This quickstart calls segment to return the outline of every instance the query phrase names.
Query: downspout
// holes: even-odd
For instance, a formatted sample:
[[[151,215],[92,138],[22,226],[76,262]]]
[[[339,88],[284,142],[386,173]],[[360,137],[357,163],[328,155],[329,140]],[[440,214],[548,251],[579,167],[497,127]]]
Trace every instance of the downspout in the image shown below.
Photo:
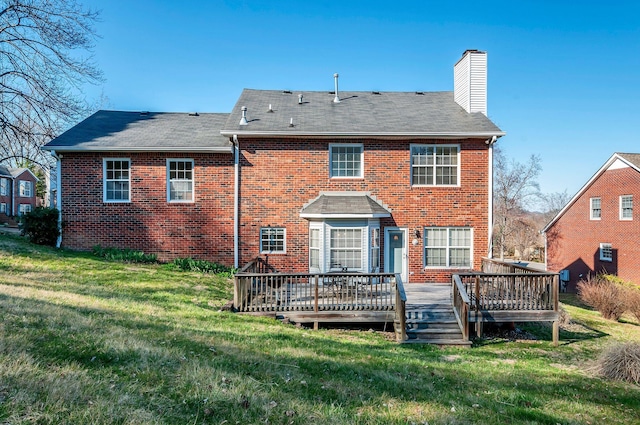
[[[237,135],[233,135],[232,139],[232,143],[234,147],[234,217],[233,221],[234,231],[234,268],[239,269],[239,188],[240,154]]]
[[[62,243],[62,197],[61,176],[62,172],[61,168],[62,164],[61,163],[62,155],[57,155],[55,150],[51,150],[51,155],[57,160],[56,167],[56,207],[59,213],[58,218],[58,224],[59,234],[56,243],[56,248],[60,248]]]
[[[16,200],[16,180],[17,179],[12,176],[11,177],[11,198],[12,196],[11,205],[11,213],[12,217],[16,217],[16,215],[17,215],[15,206]],[[18,189],[19,191],[19,186]]]
[[[488,218],[489,216],[488,225],[488,258],[493,258],[493,146],[499,137],[495,136],[491,136],[493,137],[485,142],[488,144],[488,172],[489,176],[488,183]]]

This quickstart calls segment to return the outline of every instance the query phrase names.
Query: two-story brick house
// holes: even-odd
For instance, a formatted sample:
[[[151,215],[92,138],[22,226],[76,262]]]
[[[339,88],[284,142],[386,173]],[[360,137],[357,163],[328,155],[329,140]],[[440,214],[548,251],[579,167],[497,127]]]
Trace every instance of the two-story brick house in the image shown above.
[[[634,214],[634,201],[640,200],[640,154],[615,153],[594,175],[550,222],[543,230],[546,237],[547,249],[547,269],[554,272],[568,270],[560,276],[565,279],[569,290],[575,290],[575,284],[589,274],[604,272],[617,275],[623,279],[640,284],[640,221],[637,210]]]
[[[405,282],[446,281],[454,270],[480,268],[480,258],[488,254],[491,228],[492,144],[504,133],[486,117],[486,52],[467,51],[454,68],[454,92],[339,92],[337,74],[332,92],[244,90],[230,114],[147,114],[99,111],[46,146],[59,160],[58,202],[65,223],[62,244],[71,248],[88,249],[97,244],[155,252],[163,259],[191,256],[239,266],[261,254],[279,271],[390,271],[401,273]]]
[[[0,213],[9,217],[18,216],[31,211],[36,207],[36,185],[39,179],[28,168],[19,168],[7,167],[0,165]]]

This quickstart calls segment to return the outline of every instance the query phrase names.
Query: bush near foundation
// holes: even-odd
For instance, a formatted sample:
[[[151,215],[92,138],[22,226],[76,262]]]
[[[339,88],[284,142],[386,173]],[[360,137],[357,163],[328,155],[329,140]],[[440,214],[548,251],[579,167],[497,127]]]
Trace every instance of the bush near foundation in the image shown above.
[[[55,246],[58,237],[60,233],[58,219],[59,221],[59,212],[56,208],[38,207],[32,211],[20,216],[20,221],[23,235],[27,236],[29,240],[33,243],[41,245]]]
[[[638,322],[640,322],[640,287],[628,288],[627,301],[628,311],[635,317]]]
[[[594,308],[601,313],[604,318],[617,321],[627,309],[627,301],[625,297],[628,289],[622,285],[612,281],[604,275],[595,275],[597,276],[588,275],[586,279],[581,280],[577,285],[578,296],[584,303]]]

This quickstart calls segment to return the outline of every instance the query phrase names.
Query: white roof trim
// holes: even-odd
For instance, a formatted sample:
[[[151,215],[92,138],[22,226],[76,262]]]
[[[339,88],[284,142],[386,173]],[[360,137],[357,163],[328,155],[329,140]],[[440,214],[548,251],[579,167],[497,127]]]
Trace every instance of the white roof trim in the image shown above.
[[[261,136],[265,137],[269,136],[278,137],[303,137],[334,138],[338,137],[345,138],[359,138],[363,137],[370,138],[381,138],[388,139],[412,137],[423,137],[447,139],[482,138],[501,137],[507,134],[504,132],[381,132],[309,132],[283,131],[249,131],[227,130],[221,130],[221,135],[229,137],[233,135],[242,136]]]
[[[300,213],[300,218],[315,219],[347,219],[370,218],[386,218],[391,217],[391,213],[359,214],[342,213],[326,214],[320,214]]]
[[[546,233],[558,220],[582,195],[604,172],[608,170],[611,165],[617,161],[620,161],[639,172],[640,172],[640,168],[624,158],[618,153],[614,153],[605,163],[570,200],[560,211],[541,231],[541,233]]]
[[[194,152],[227,153],[233,153],[233,146],[223,147],[184,147],[186,146],[178,147],[118,147],[114,146],[106,147],[76,147],[54,146],[43,146],[42,150],[61,152]]]

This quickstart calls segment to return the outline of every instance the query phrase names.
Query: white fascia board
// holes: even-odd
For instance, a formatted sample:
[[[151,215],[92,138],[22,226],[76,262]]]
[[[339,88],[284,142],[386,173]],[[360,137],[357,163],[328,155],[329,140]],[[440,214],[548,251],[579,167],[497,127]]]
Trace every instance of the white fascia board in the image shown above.
[[[614,153],[605,163],[570,200],[558,213],[540,232],[545,233],[555,224],[560,217],[566,213],[566,212],[589,187],[609,168],[611,164],[617,160],[623,161],[626,164],[640,172],[640,170],[633,164],[623,158],[616,153]]]
[[[300,213],[300,218],[311,219],[350,219],[373,218],[385,218],[392,217],[390,213],[361,214],[331,214],[309,213]]]
[[[221,135],[228,137],[235,135],[239,136],[268,137],[297,137],[334,138],[379,138],[383,139],[427,137],[429,138],[450,139],[489,138],[495,136],[499,138],[507,134],[504,132],[408,132],[391,132],[387,133],[375,132],[298,132],[276,131],[252,131],[222,130]]]
[[[46,146],[42,147],[43,150],[61,152],[59,153],[70,152],[187,152],[192,153],[196,152],[213,153],[233,153],[233,148],[231,145],[227,147],[167,147],[119,147],[115,146],[107,147],[82,147]]]

